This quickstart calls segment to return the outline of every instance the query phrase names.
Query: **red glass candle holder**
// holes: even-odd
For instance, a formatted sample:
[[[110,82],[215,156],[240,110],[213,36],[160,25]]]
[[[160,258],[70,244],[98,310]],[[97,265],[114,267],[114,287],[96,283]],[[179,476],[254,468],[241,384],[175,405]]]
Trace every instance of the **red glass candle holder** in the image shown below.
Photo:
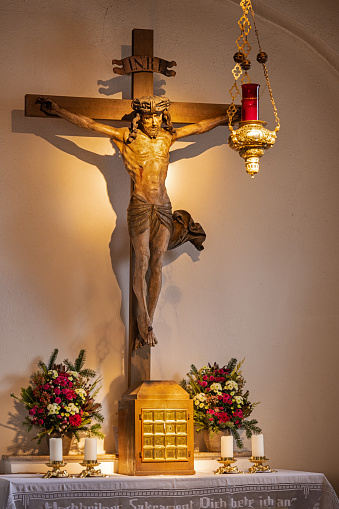
[[[252,83],[249,83],[241,85],[242,89],[242,121],[255,120],[259,120],[259,89],[260,85]]]

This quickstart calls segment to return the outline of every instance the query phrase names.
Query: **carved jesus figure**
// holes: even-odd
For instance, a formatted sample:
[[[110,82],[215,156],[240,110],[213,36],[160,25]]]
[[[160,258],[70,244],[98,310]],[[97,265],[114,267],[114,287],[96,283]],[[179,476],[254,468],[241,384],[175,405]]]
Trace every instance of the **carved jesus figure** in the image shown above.
[[[207,132],[217,126],[228,122],[228,115],[224,115],[174,129],[171,123],[169,112],[170,101],[164,97],[151,96],[133,100],[132,107],[136,114],[131,127],[117,128],[97,122],[90,118],[70,112],[59,107],[52,99],[40,98],[41,108],[45,113],[58,116],[80,127],[108,136],[119,149],[126,169],[135,184],[128,209],[128,227],[135,254],[135,263],[133,279],[133,287],[138,303],[137,319],[139,334],[135,344],[135,349],[145,345],[154,346],[157,342],[153,329],[153,319],[161,288],[163,259],[166,250],[189,240],[199,249],[203,249],[201,245],[203,240],[193,240],[187,235],[178,232],[178,227],[174,225],[171,204],[165,186],[169,163],[169,153],[171,145],[178,139],[195,134]],[[200,225],[193,223],[192,230],[204,239],[205,235]],[[182,213],[178,224],[186,223],[188,214],[184,211],[177,211]],[[148,284],[146,277],[148,270],[150,274]]]

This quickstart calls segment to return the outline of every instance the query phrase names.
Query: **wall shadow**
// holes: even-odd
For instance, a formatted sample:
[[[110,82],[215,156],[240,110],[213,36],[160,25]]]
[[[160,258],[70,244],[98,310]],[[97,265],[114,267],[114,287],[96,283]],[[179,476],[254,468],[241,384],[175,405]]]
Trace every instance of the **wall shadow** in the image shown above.
[[[0,428],[4,434],[7,429],[15,433],[11,444],[7,446],[7,449],[6,453],[10,455],[27,454],[38,454],[39,447],[36,440],[33,439],[37,432],[37,430],[26,431],[22,424],[25,418],[28,414],[23,404],[13,398],[13,411],[8,414],[4,414],[2,415],[8,415],[7,422],[0,421]],[[2,401],[8,401],[9,394],[14,392],[16,397],[20,397],[20,392],[19,387],[28,387],[30,380],[29,381],[30,376],[36,369],[39,358],[32,360],[27,368],[27,375],[11,375],[1,382],[6,387],[10,387],[9,391],[4,393],[0,393],[0,405]]]
[[[113,77],[108,80],[98,80],[97,85],[101,87],[98,90],[100,94],[107,96],[111,96],[122,92],[122,99],[130,99],[131,95],[127,90],[130,86],[130,76],[124,75],[117,77]],[[166,81],[154,73],[153,84],[154,95],[160,96],[165,95],[165,90],[162,88],[166,85]]]

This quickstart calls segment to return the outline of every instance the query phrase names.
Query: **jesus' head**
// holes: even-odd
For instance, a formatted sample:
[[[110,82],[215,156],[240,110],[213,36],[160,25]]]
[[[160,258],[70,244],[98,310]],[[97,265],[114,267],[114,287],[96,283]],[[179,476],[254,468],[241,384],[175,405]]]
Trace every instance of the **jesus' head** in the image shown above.
[[[138,128],[150,138],[156,138],[161,128],[162,122],[166,124],[166,129],[173,133],[174,129],[171,123],[170,116],[168,110],[171,102],[166,97],[154,96],[145,96],[147,97],[138,98],[133,100],[131,105],[136,114],[130,130],[129,142],[133,141],[136,137]]]

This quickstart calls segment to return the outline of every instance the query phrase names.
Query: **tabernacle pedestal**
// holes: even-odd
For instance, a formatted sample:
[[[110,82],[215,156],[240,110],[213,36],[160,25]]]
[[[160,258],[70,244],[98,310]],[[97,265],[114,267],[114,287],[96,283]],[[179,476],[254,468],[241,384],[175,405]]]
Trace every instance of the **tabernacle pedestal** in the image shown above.
[[[119,404],[118,418],[119,424],[119,473],[130,475],[153,475],[194,474],[194,440],[193,417],[193,402],[186,391],[173,381],[144,381],[124,394]]]

